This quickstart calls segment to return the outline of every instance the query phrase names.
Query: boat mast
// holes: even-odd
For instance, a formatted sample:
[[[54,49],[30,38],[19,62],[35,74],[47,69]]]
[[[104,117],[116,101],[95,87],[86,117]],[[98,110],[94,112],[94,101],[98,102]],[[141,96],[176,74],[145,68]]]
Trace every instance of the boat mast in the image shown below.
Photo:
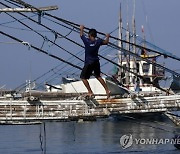
[[[132,20],[132,24],[133,38],[133,43],[136,44],[136,30],[135,17],[135,0],[134,1],[134,6]],[[133,45],[133,52],[136,53],[136,47],[137,46]]]
[[[143,47],[145,48],[146,47],[145,42],[146,38],[145,37],[144,26],[142,24],[141,28],[143,36]],[[145,57],[147,54],[145,49],[142,49],[141,54],[141,56]]]
[[[119,38],[118,45],[121,49],[123,46],[122,42],[120,41],[122,38],[122,30],[123,26],[122,21],[122,17],[121,6],[121,2],[120,5],[120,9],[119,16],[118,31],[118,36]],[[118,50],[118,64],[121,65],[122,65],[122,54],[121,50]],[[122,81],[122,76],[121,75],[123,70],[120,68],[119,67],[118,74],[118,79],[121,83]]]
[[[129,42],[130,42],[130,34],[129,23],[128,19],[129,19],[128,13],[129,9],[128,11],[128,4],[127,6],[127,22],[126,37],[126,41]],[[130,55],[128,54],[125,55],[126,61],[126,67],[129,68],[130,68]],[[130,80],[130,75],[128,71],[126,73],[126,85],[129,86]],[[130,44],[128,43],[126,43],[126,50],[128,50],[129,52],[130,48]]]
[[[133,11],[132,22],[132,32],[133,32],[132,36],[132,40],[133,44],[136,44],[136,30],[135,15],[135,0],[134,1]],[[133,57],[132,64],[132,66],[133,72],[137,73],[136,58],[137,57]],[[132,83],[136,82],[135,78],[133,74],[131,74],[131,83]],[[136,47],[137,46],[133,45],[133,51],[136,55],[137,54]]]

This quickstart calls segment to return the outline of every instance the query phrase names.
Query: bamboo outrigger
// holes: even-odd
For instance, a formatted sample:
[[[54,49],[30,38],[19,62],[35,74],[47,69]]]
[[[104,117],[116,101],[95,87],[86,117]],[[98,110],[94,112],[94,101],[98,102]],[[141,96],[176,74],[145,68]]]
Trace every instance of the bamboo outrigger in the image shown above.
[[[57,120],[62,121],[77,120],[81,119],[86,120],[94,120],[100,117],[108,117],[112,115],[145,113],[165,113],[171,111],[176,111],[180,109],[180,95],[164,96],[146,97],[138,96],[134,98],[113,98],[109,100],[103,99],[91,99],[83,100],[79,95],[75,94],[60,94],[54,93],[54,99],[53,97],[53,93],[49,94],[43,93],[39,93],[33,96],[30,96],[15,100],[11,97],[2,99],[2,97],[0,101],[0,122],[4,124],[7,123],[20,121],[25,123],[38,121],[45,120]]]

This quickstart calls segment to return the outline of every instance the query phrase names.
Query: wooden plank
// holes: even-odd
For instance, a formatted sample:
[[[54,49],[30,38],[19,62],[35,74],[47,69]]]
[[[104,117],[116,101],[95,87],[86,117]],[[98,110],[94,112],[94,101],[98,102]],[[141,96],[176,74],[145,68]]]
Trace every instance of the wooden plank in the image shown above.
[[[18,12],[39,12],[37,10],[32,8],[33,9],[29,8],[2,8],[1,10],[0,8],[0,12],[15,12],[13,13]],[[47,7],[41,7],[37,9],[41,11],[46,11],[57,10],[58,8],[58,6],[49,6]]]

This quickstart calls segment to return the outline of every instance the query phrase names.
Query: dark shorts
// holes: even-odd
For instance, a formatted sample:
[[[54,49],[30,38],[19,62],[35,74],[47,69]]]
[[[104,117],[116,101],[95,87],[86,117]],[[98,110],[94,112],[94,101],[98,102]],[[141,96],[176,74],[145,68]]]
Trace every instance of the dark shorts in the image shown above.
[[[83,79],[89,79],[93,72],[95,74],[92,74],[96,77],[100,77],[100,65],[99,61],[95,61],[97,62],[94,62],[90,64],[85,64],[81,73],[80,78]]]

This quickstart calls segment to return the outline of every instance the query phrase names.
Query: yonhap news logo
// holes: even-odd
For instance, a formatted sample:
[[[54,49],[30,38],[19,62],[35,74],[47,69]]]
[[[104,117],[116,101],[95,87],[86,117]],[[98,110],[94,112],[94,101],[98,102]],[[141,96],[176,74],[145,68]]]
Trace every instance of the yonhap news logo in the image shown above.
[[[125,149],[129,147],[132,146],[133,142],[133,138],[131,134],[127,135],[123,135],[120,139],[120,144],[124,150]]]
[[[123,149],[126,149],[130,147],[134,144],[139,145],[151,145],[168,144],[180,145],[180,138],[174,138],[170,139],[166,138],[135,138],[131,135],[133,134],[127,134],[122,136],[121,136],[120,140],[120,144]]]

